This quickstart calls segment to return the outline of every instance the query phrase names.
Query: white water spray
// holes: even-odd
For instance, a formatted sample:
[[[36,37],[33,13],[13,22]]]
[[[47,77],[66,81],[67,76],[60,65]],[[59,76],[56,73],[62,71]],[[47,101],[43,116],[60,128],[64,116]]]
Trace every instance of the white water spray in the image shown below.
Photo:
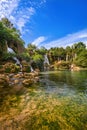
[[[22,73],[22,65],[17,57],[13,57],[13,59],[17,62],[15,64],[20,66],[21,71]],[[12,49],[8,47],[8,52],[13,53],[11,54],[16,54],[13,49]]]
[[[47,55],[47,53],[44,57],[44,64],[50,65],[49,62]]]

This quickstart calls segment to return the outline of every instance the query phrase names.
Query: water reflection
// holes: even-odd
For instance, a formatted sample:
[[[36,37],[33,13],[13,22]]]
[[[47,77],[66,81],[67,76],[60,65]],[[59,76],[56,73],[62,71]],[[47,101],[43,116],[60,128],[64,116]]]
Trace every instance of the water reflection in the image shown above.
[[[41,82],[42,82],[41,86],[43,90],[47,93],[51,93],[63,95],[68,95],[79,94],[77,93],[81,92],[85,94],[87,93],[87,71],[71,72],[73,71],[56,71],[54,72],[49,72],[41,73]]]

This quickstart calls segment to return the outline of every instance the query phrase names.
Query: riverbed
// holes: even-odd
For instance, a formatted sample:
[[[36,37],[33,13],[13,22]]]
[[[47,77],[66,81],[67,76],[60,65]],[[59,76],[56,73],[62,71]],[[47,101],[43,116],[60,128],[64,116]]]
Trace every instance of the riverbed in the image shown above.
[[[26,87],[28,88],[21,86],[15,86],[11,88],[4,88],[0,89],[0,130],[86,130],[87,128],[87,71],[48,71],[40,73],[39,78],[40,76],[40,82],[32,86]]]

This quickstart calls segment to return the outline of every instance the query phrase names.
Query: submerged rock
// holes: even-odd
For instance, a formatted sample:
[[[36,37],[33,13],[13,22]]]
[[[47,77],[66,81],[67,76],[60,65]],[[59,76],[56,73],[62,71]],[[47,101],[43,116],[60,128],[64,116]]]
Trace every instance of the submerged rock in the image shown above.
[[[0,87],[5,87],[9,86],[9,77],[8,76],[4,74],[0,74]]]
[[[22,80],[24,81],[22,82],[24,86],[28,86],[33,84],[34,82],[34,80],[32,79],[24,79],[26,80]]]

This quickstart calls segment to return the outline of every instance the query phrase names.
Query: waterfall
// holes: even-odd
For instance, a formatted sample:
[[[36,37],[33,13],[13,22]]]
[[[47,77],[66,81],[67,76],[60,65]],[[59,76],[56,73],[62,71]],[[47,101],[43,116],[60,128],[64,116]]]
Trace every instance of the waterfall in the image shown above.
[[[49,65],[50,65],[47,55],[48,54],[44,55],[44,69],[45,71],[49,70]]]
[[[16,65],[19,65],[22,73],[22,65],[17,57],[13,57],[13,61],[14,59],[16,61]],[[12,49],[8,47],[8,52],[15,54],[16,54],[13,49]]]
[[[13,58],[16,62],[16,65],[19,65],[21,69],[21,73],[22,71],[22,65],[17,57],[13,57]]]
[[[14,54],[16,53],[12,50],[14,49],[12,49],[8,47],[7,46],[8,50],[7,48],[8,54],[9,52]]]
[[[49,62],[47,55],[47,53],[44,57],[44,64],[50,65]]]
[[[34,72],[34,70],[31,65],[30,68],[31,72]]]

